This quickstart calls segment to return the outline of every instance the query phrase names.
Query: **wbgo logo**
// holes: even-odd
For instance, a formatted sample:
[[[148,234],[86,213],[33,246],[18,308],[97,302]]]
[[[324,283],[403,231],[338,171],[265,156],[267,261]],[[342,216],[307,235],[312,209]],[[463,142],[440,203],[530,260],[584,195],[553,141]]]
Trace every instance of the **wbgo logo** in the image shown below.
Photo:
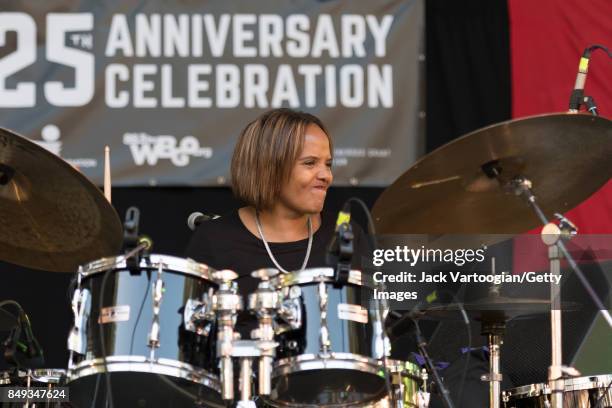
[[[183,167],[188,165],[190,161],[190,157],[199,157],[209,159],[213,156],[213,149],[210,147],[201,147],[197,138],[189,135],[182,138],[179,142],[175,136],[169,135],[162,135],[154,136],[141,132],[139,133],[125,133],[123,136],[123,143],[129,146],[136,165],[141,166],[146,163],[151,166],[156,165],[159,159],[169,159],[176,167]]]
[[[46,17],[46,61],[63,65],[74,69],[74,87],[67,87],[60,81],[49,81],[44,84],[44,97],[53,106],[82,106],[90,102],[94,95],[94,57],[92,53],[67,46],[68,45],[93,50],[93,35],[87,32],[93,30],[94,20],[92,13],[49,13]],[[0,12],[0,47],[6,46],[7,32],[16,32],[16,50],[0,60],[0,108],[27,108],[36,106],[36,82],[18,82],[13,89],[7,89],[6,79],[36,62],[36,38],[37,28],[34,20],[29,14],[18,12]],[[74,33],[65,37],[68,32]]]

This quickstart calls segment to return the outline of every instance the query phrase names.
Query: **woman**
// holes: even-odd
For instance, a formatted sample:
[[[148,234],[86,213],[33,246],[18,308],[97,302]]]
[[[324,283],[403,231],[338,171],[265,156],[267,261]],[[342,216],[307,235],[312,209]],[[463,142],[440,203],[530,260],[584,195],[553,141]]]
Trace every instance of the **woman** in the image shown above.
[[[256,289],[258,281],[250,276],[251,271],[261,268],[274,268],[283,271],[294,271],[306,268],[326,266],[327,248],[334,234],[335,215],[322,213],[327,191],[332,182],[332,143],[329,133],[321,121],[311,114],[285,109],[276,109],[262,115],[247,125],[241,134],[234,151],[231,165],[232,187],[235,196],[246,205],[238,210],[213,220],[202,223],[195,232],[187,250],[187,256],[217,269],[231,269],[239,274],[238,284],[242,295],[246,296]],[[355,228],[355,248],[360,248],[364,241],[359,229]]]

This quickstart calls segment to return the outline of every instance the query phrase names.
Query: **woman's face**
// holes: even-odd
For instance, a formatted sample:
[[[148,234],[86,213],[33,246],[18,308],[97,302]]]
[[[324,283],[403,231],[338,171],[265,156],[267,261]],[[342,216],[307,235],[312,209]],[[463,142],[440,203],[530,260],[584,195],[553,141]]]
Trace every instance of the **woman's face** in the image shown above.
[[[310,124],[306,129],[302,151],[293,167],[289,180],[281,190],[279,204],[300,214],[316,214],[322,210],[327,190],[333,179],[331,170],[332,160],[328,137],[317,125]]]

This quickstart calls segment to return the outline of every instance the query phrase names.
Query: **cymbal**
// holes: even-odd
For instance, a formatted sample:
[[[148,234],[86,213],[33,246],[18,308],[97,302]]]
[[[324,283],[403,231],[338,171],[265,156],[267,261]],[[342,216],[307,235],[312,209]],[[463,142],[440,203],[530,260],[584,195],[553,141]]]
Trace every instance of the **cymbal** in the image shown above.
[[[563,213],[573,208],[594,193],[607,182],[612,174],[612,120],[583,114],[561,114],[543,115],[508,121],[486,127],[467,134],[439,148],[418,161],[383,192],[373,207],[373,214],[378,234],[430,234],[434,236],[453,234],[519,234],[540,225],[540,221],[522,198],[507,189],[507,182],[520,175],[530,180],[537,202],[549,219],[556,212]],[[494,171],[500,172],[498,176],[493,175]]]
[[[462,303],[453,303],[442,305],[433,305],[427,308],[420,313],[421,317],[436,320],[462,320],[463,318],[461,311],[464,310],[470,320],[477,321],[488,320],[492,319],[506,321],[521,317],[527,318],[539,314],[551,313],[550,300],[546,299],[528,298],[511,298],[503,296],[490,296],[473,301]],[[579,309],[579,305],[575,302],[562,302],[560,309],[566,311]]]
[[[116,212],[97,187],[71,165],[52,153],[12,131],[0,128],[0,260],[31,268],[57,272],[75,272],[80,265],[102,257],[116,254],[120,247],[122,236],[122,225]]]

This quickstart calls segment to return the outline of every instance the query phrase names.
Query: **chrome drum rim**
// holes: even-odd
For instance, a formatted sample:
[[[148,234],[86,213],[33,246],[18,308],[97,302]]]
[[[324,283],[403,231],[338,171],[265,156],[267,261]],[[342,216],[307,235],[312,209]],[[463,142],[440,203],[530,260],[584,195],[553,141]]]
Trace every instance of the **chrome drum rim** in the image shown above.
[[[155,374],[172,377],[185,380],[200,385],[204,386],[220,393],[220,385],[218,377],[203,369],[195,367],[191,365],[173,360],[161,358],[154,361],[138,356],[111,356],[106,359],[107,361],[106,365],[109,372],[114,372]],[[104,363],[102,358],[82,361],[69,370],[67,374],[67,384],[82,378],[97,374],[103,374],[105,371]]]
[[[381,363],[377,360],[351,353],[332,353],[325,354],[303,354],[298,356],[285,358],[278,360],[274,366],[273,377],[287,375],[306,371],[332,369],[342,369],[358,371],[378,375],[381,368]]]

